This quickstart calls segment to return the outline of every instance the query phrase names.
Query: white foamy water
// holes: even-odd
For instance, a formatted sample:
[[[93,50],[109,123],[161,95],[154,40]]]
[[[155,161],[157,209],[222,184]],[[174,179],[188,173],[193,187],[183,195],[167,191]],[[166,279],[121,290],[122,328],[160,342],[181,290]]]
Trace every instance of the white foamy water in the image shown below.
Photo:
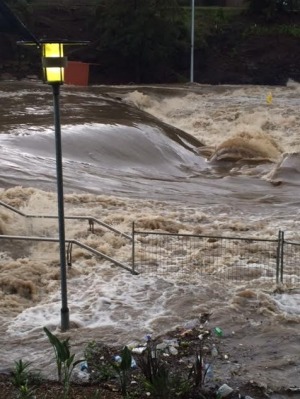
[[[286,87],[180,86],[62,88],[61,100],[65,193],[65,215],[70,216],[90,216],[111,225],[123,233],[131,234],[133,221],[138,230],[162,232],[276,239],[280,228],[287,239],[299,242],[299,161],[297,153],[281,162],[282,154],[298,152],[300,132],[299,103],[300,85],[290,82]],[[189,263],[181,270],[178,266],[187,246],[173,253],[164,253],[165,259],[172,258],[172,273],[162,264],[156,265],[157,273],[137,269],[141,273],[135,276],[106,260],[96,257],[75,245],[72,251],[72,266],[68,271],[68,298],[72,329],[63,336],[69,335],[77,353],[82,352],[87,342],[94,339],[120,345],[142,340],[146,333],[160,334],[199,318],[204,313],[210,313],[210,327],[221,326],[224,331],[224,341],[219,349],[229,355],[228,379],[236,361],[242,366],[235,382],[253,380],[276,388],[298,385],[300,371],[298,333],[300,319],[297,264],[293,270],[288,284],[276,287],[274,266],[264,265],[254,257],[225,253],[211,269],[213,276],[201,275]],[[60,314],[60,276],[57,244],[3,241],[0,260],[1,342],[0,348],[3,367],[11,367],[14,360],[22,358],[53,371],[50,347],[41,329],[46,326],[59,334]],[[57,215],[53,126],[51,96],[43,86],[24,83],[5,83],[0,91],[2,109],[0,143],[2,161],[0,169],[0,200],[27,214]],[[96,224],[92,233],[86,220],[66,220],[66,235],[130,266],[132,253],[129,240]],[[57,220],[24,218],[5,208],[0,208],[0,227],[2,234],[56,237],[57,233]],[[225,277],[234,264],[239,261],[239,273],[245,273],[246,279],[237,282]],[[201,252],[196,248],[192,256],[201,258]],[[269,105],[266,99],[271,91],[273,100]],[[152,257],[138,252],[136,263],[144,256]],[[218,248],[211,245],[211,253]]]

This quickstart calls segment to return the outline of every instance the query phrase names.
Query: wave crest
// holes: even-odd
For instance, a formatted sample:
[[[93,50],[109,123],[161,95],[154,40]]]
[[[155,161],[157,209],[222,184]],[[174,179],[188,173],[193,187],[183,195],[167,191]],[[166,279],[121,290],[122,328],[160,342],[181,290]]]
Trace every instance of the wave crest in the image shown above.
[[[260,161],[277,162],[282,154],[282,151],[280,147],[273,138],[263,133],[255,133],[244,132],[237,134],[226,140],[214,149],[209,158],[209,161],[249,161],[247,160],[256,161]]]
[[[299,184],[300,165],[300,152],[294,152],[292,153],[286,153],[282,154],[281,158],[275,166],[264,178],[266,180],[270,182],[275,185],[278,185],[284,182],[294,184]]]

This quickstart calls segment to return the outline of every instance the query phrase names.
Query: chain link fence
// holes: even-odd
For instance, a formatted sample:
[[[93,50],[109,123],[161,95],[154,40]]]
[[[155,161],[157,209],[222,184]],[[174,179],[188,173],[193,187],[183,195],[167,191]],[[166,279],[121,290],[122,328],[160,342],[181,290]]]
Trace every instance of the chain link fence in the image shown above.
[[[300,243],[289,241],[284,241],[284,232],[281,232],[282,237],[281,240],[282,244],[281,245],[281,250],[279,274],[279,280],[287,284],[295,284],[300,283]]]
[[[209,275],[216,278],[237,281],[248,281],[258,279],[263,279],[270,283],[281,282],[295,283],[300,281],[300,243],[285,242],[283,232],[279,232],[277,239],[262,239],[197,235],[160,233],[136,231],[133,228],[133,266],[135,271],[163,277],[171,273],[182,274],[191,273],[196,276],[205,276]]]

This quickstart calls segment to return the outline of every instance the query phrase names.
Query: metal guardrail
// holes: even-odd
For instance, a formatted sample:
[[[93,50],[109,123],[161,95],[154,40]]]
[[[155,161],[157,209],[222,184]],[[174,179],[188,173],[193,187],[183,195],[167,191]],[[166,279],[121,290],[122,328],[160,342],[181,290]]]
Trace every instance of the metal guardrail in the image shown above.
[[[73,239],[66,239],[64,243],[68,244],[66,253],[68,266],[71,266],[72,262],[72,251],[73,243],[80,247],[97,256],[101,257],[130,272],[133,274],[137,274],[134,269],[134,264],[130,267],[107,255],[89,246],[84,244],[77,240]],[[131,241],[133,237],[128,234],[124,233],[105,223],[93,217],[89,216],[65,216],[65,219],[72,220],[84,220],[88,221],[89,225],[89,230],[94,233],[94,227],[95,223]],[[33,241],[55,242],[59,242],[59,238],[40,237],[30,236],[0,235],[0,239],[20,240]],[[2,201],[0,201],[0,205],[8,209],[21,216],[26,218],[45,219],[58,219],[58,216],[53,215],[49,215],[27,214],[9,205]]]
[[[103,227],[127,239],[132,240],[132,236],[128,234],[124,233],[105,223],[91,216],[65,216],[64,218],[67,220],[84,220],[88,221],[89,225],[90,232],[94,232],[94,227],[95,223],[98,224]],[[25,214],[24,212],[23,212],[9,205],[2,201],[0,201],[0,205],[26,218],[30,218],[51,219],[58,219],[58,216],[52,215]]]
[[[101,257],[134,274],[141,272],[158,276],[164,276],[174,272],[183,274],[192,273],[228,279],[234,281],[249,281],[258,278],[263,278],[271,282],[282,283],[300,283],[300,243],[285,240],[283,231],[278,231],[278,239],[262,239],[250,237],[233,237],[185,234],[174,234],[162,232],[144,231],[137,231],[133,222],[131,236],[121,232],[109,225],[89,216],[68,216],[64,219],[88,220],[92,232],[96,223],[130,240],[132,247],[132,263],[130,267],[93,248],[74,239],[65,240],[68,245],[67,252],[67,262],[70,267],[72,263],[72,246],[76,245],[97,256]],[[0,235],[0,239],[54,242],[59,242],[58,238],[26,236],[10,236]],[[26,218],[42,218],[57,219],[57,216],[49,215],[36,215],[26,214],[1,201],[1,205]]]
[[[74,239],[66,239],[65,241],[68,245],[66,254],[67,256],[67,263],[70,268],[72,264],[72,248],[73,244],[74,244],[82,248],[95,255],[105,259],[126,270],[133,274],[137,275],[138,273],[132,268],[124,264],[97,250]],[[6,239],[9,240],[37,241],[42,242],[55,242],[59,243],[59,238],[53,237],[46,237],[26,236],[4,235],[0,235],[0,240]]]

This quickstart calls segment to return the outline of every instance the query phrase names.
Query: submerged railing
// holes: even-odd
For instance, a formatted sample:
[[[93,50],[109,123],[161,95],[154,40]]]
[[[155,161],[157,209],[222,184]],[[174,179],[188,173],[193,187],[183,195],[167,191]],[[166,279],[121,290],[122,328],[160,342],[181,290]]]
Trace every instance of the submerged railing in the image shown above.
[[[66,254],[68,267],[72,267],[72,248],[74,244],[97,256],[103,258],[124,269],[134,274],[138,274],[131,267],[124,264],[124,263],[120,262],[113,258],[85,244],[84,244],[77,240],[73,239],[66,239],[65,241],[67,245],[67,249]],[[0,240],[12,240],[27,241],[50,242],[59,242],[59,238],[53,237],[43,237],[27,236],[5,235],[0,235]]]
[[[88,221],[89,225],[89,230],[94,233],[94,228],[95,224],[101,225],[103,227],[129,240],[133,240],[131,236],[116,229],[112,226],[91,216],[65,216],[64,219],[67,220],[83,220]],[[39,219],[58,219],[58,216],[52,215],[29,214],[27,214],[1,201],[0,200],[0,205],[26,218]]]
[[[95,249],[74,239],[66,239],[65,241],[67,245],[66,254],[67,259],[67,263],[70,267],[72,264],[72,249],[74,244],[97,256],[103,258],[124,269],[132,273],[133,274],[137,274],[133,268],[107,255],[102,252]],[[65,216],[65,220],[83,220],[88,221],[89,225],[89,230],[94,234],[94,225],[97,224],[117,234],[130,241],[132,241],[132,236],[122,232],[111,226],[93,217],[89,216]],[[13,240],[30,241],[53,242],[59,242],[59,238],[28,236],[0,235],[0,239]],[[58,219],[58,216],[50,215],[27,214],[7,204],[0,200],[0,205],[25,218],[42,219]]]
[[[131,244],[131,265],[129,266],[75,239],[66,240],[67,248],[66,253],[68,266],[72,265],[72,247],[76,245],[97,256],[101,257],[134,274],[144,273],[164,277],[175,272],[178,276],[192,273],[196,276],[207,276],[235,281],[248,281],[259,279],[274,283],[300,284],[300,243],[285,240],[283,231],[279,231],[276,239],[264,239],[249,237],[232,237],[205,235],[183,234],[173,234],[164,232],[144,231],[139,231],[132,224],[132,235],[123,233],[109,225],[89,216],[68,216],[64,219],[88,220],[90,231],[94,232],[94,222],[112,231],[129,240]],[[0,239],[54,242],[59,242],[58,238],[26,236],[10,236],[0,235]],[[1,205],[26,218],[39,218],[58,219],[54,215],[34,215],[26,214],[0,201]]]
[[[174,272],[178,276],[191,274],[195,276],[208,276],[235,281],[248,281],[258,279],[274,283],[300,283],[300,243],[285,241],[284,232],[279,231],[277,239],[267,239],[235,237],[183,234],[176,234],[148,231],[138,231],[133,228],[134,253],[133,258],[133,269],[140,273],[144,272],[151,275],[164,276]]]

